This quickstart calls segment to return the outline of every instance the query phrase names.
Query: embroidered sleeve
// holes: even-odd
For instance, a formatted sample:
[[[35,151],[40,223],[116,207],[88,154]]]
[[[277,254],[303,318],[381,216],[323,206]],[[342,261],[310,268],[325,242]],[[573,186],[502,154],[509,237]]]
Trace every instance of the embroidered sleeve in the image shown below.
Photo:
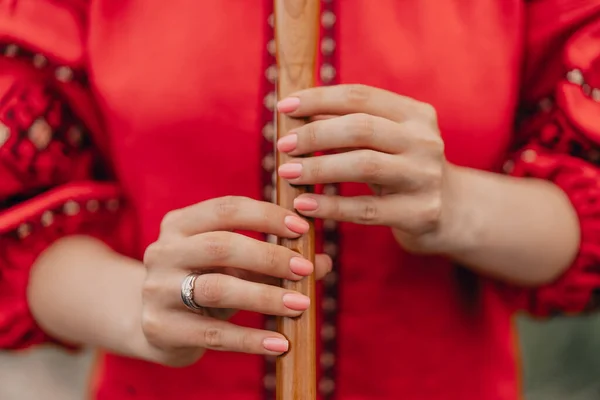
[[[87,92],[83,67],[82,33],[83,27],[80,10],[51,1],[19,2],[0,2],[0,349],[18,349],[52,340],[36,324],[28,308],[26,293],[30,268],[39,254],[60,237],[73,234],[93,235],[114,247],[118,247],[123,218],[119,188],[113,181],[101,157],[102,141],[98,133],[98,123],[94,116],[93,102]]]
[[[516,150],[504,166],[505,172],[515,176],[547,179],[560,187],[569,197],[578,215],[581,229],[581,240],[578,254],[569,269],[553,283],[519,294],[522,305],[536,316],[548,316],[558,313],[582,313],[599,307],[600,281],[600,1],[579,2],[533,1],[529,6],[528,59],[524,83],[525,104],[529,111],[521,123]]]

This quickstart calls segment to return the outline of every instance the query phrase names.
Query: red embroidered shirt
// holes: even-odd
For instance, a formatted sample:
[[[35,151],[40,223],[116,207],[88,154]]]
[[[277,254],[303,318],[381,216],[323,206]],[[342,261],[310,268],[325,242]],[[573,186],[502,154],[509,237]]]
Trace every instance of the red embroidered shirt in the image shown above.
[[[355,82],[381,87],[431,103],[437,108],[449,161],[474,168],[499,171],[551,180],[567,192],[580,217],[582,233],[580,252],[570,269],[555,283],[532,291],[480,278],[481,312],[474,314],[466,309],[452,264],[443,258],[411,256],[401,250],[387,228],[325,223],[325,250],[335,255],[337,272],[325,283],[322,326],[321,396],[353,400],[381,398],[484,400],[515,400],[519,390],[512,317],[520,309],[540,315],[581,312],[595,308],[594,294],[600,286],[600,173],[597,165],[600,159],[600,1],[562,0],[397,1],[390,0],[323,0],[322,83]],[[121,251],[138,258],[156,237],[161,218],[169,210],[214,197],[233,194],[262,198],[272,165],[263,152],[270,147],[273,67],[269,1],[49,0],[0,0],[0,348],[15,349],[51,341],[36,325],[28,309],[25,293],[29,269],[38,254],[58,238],[73,233],[95,235]],[[268,398],[273,382],[261,357],[211,352],[196,365],[185,369],[172,369],[111,355],[102,356],[94,384],[94,397],[101,400],[196,398],[238,400]],[[261,327],[262,317],[241,312],[235,321]],[[338,189],[346,196],[367,193],[361,185],[343,185]]]

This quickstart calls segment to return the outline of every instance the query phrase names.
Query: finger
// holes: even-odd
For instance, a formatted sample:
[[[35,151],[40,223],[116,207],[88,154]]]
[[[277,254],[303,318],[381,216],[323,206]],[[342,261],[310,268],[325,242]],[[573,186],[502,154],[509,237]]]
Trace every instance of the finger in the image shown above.
[[[310,306],[310,298],[299,293],[276,286],[260,283],[247,281],[233,276],[215,273],[208,273],[196,277],[194,288],[194,300],[198,305],[209,308],[245,310],[270,315],[294,317],[299,315]],[[179,300],[178,304],[183,308],[183,304]]]
[[[315,280],[321,280],[328,274],[332,271],[332,260],[330,256],[325,254],[315,254]],[[277,286],[281,286],[281,279],[279,279],[263,275],[250,273],[245,273],[245,271],[235,270],[237,271],[230,274],[239,277],[243,279],[267,284]]]
[[[305,215],[317,218],[336,220],[368,225],[388,225],[386,218],[390,218],[390,203],[389,199],[385,197],[365,196],[346,197],[309,194],[302,194],[294,200],[294,207],[301,213]]]
[[[401,183],[406,177],[405,169],[399,157],[370,150],[357,150],[348,152],[314,157],[301,158],[293,160],[280,166],[277,175],[295,185],[310,184],[308,185],[348,182],[353,182],[388,185],[395,185]]]
[[[292,238],[308,232],[309,226],[307,222],[300,218],[294,213],[274,204],[244,197],[228,196],[209,200],[170,212],[165,216],[161,225],[161,236],[168,235],[188,236],[204,232],[223,230],[243,230],[267,233],[282,237]]]
[[[294,130],[277,142],[278,150],[294,156],[327,150],[351,148],[365,148],[388,153],[398,153],[406,149],[409,136],[399,131],[400,125],[387,119],[366,114],[350,114],[344,116],[310,123]]]
[[[200,234],[187,237],[161,244],[155,243],[146,250],[146,266],[157,268],[169,268],[201,270],[219,267],[230,267],[279,278],[297,280],[309,275],[315,270],[312,263],[292,250],[282,246],[257,240],[237,233],[218,231]]]
[[[433,231],[438,226],[441,206],[439,197],[433,196],[418,196],[397,194],[380,197],[372,196],[362,196],[350,197],[304,194],[294,199],[294,207],[301,213],[310,217],[351,222],[366,225],[381,225],[393,227],[410,234],[417,235]]]
[[[283,335],[275,332],[239,326],[227,321],[220,320],[201,316],[184,311],[171,312],[161,317],[155,324],[162,333],[162,342],[167,343],[174,347],[181,348],[204,348],[212,350],[255,354],[274,355],[282,354],[288,350],[289,344]]]
[[[330,256],[326,254],[316,254],[315,257],[315,279],[320,280],[332,271],[332,260]]]
[[[416,100],[412,98],[381,89],[358,84],[347,84],[331,86],[317,87],[297,92],[280,101],[277,106],[279,111],[294,117],[303,117],[326,114],[343,115],[357,113],[365,113],[399,122],[416,117],[425,117],[430,118],[435,116],[435,110],[429,105]]]

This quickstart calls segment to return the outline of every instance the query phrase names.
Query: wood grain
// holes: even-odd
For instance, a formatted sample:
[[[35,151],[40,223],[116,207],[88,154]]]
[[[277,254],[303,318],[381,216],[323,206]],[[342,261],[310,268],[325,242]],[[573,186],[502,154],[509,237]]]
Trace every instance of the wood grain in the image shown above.
[[[319,0],[275,0],[275,24],[276,52],[278,68],[278,99],[282,99],[294,92],[314,86],[315,82],[316,58],[318,45],[319,17]],[[282,287],[302,293],[311,298],[311,307],[298,318],[278,318],[278,330],[290,341],[290,350],[278,358],[276,364],[277,384],[276,391],[278,400],[316,400],[316,321],[315,280],[314,275],[297,282],[282,281]],[[279,243],[299,253],[314,263],[315,248],[314,226],[311,220],[309,233],[296,240],[279,239]],[[308,187],[295,187],[278,178],[277,183],[277,204],[294,211],[293,200],[299,195],[312,189]],[[284,137],[291,130],[305,124],[303,120],[290,118],[280,113],[277,117],[277,139]],[[285,154],[277,152],[277,168],[290,158]]]

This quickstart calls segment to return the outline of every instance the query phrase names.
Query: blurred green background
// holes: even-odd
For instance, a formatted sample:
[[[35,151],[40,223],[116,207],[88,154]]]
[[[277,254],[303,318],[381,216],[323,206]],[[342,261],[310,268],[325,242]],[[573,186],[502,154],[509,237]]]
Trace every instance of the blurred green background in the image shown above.
[[[526,400],[600,400],[600,315],[581,317],[561,317],[548,321],[542,322],[523,317],[519,318],[519,328],[524,368],[524,383],[526,391]]]

